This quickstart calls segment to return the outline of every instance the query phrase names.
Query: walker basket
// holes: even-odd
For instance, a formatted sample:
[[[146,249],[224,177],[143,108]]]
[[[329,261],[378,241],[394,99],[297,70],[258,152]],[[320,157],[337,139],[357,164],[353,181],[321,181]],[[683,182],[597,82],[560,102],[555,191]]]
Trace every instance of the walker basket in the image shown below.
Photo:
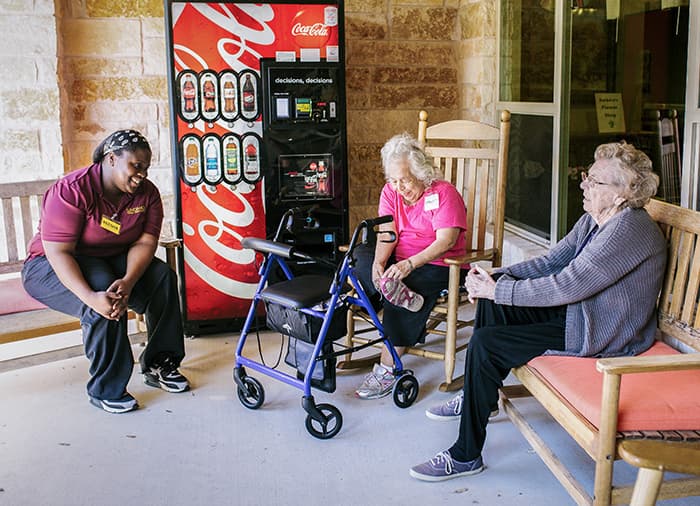
[[[312,344],[316,343],[324,320],[291,308],[285,307],[276,303],[266,302],[266,310],[267,314],[266,323],[268,328],[281,334],[305,341]],[[347,307],[343,304],[339,304],[334,311],[325,339],[326,342],[330,343],[346,335],[347,331],[347,323],[346,319]]]
[[[288,349],[285,358],[285,362],[296,369],[296,375],[298,379],[303,380],[310,361],[313,355],[314,345],[290,336],[288,339]],[[311,379],[311,385],[316,388],[332,394],[336,388],[336,357],[334,356],[321,360],[314,369]],[[331,340],[325,340],[322,346],[321,352],[321,356],[333,353],[333,345]]]

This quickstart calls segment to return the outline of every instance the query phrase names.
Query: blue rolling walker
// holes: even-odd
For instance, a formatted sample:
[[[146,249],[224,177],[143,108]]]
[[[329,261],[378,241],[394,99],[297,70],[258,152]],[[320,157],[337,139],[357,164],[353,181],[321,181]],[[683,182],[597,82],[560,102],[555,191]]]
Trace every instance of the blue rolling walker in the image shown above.
[[[367,233],[376,226],[394,220],[390,215],[362,221],[354,231],[346,253],[338,266],[326,260],[308,255],[286,243],[278,242],[284,222],[292,217],[295,210],[291,209],[283,215],[274,240],[247,237],[242,240],[242,246],[266,255],[259,271],[260,280],[240,336],[235,355],[236,363],[233,374],[239,400],[248,409],[258,409],[264,402],[264,389],[260,382],[247,374],[246,368],[259,372],[303,391],[302,406],[307,414],[305,423],[307,431],[318,439],[331,439],[342,429],[342,416],[339,410],[331,404],[316,404],[311,391],[312,387],[332,393],[335,389],[335,357],[383,342],[393,357],[396,381],[392,391],[394,403],[401,408],[409,407],[417,399],[419,384],[412,371],[405,369],[391,342],[385,337],[382,324],[355,273],[354,249],[366,240]],[[261,301],[266,305],[267,326],[289,337],[288,363],[296,365],[297,375],[293,376],[243,356],[242,351],[254,321],[258,305]],[[358,346],[334,351],[333,341],[346,335],[347,310],[364,312],[378,332],[380,338]],[[313,274],[294,275],[285,260],[299,261],[332,267],[336,270],[332,276]],[[268,285],[268,280],[275,267],[280,267],[287,280]],[[393,232],[380,232],[376,234],[391,234],[390,243],[396,239]],[[298,360],[289,363],[290,354]]]

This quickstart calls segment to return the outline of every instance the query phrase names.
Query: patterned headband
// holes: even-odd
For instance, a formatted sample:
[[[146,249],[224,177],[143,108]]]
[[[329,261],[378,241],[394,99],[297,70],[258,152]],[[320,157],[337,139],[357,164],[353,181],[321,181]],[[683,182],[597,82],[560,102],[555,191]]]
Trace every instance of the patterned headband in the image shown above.
[[[137,131],[133,130],[120,130],[113,133],[109,139],[109,141],[105,143],[103,150],[103,155],[120,150],[131,144],[139,144],[150,148],[149,144],[145,137]]]

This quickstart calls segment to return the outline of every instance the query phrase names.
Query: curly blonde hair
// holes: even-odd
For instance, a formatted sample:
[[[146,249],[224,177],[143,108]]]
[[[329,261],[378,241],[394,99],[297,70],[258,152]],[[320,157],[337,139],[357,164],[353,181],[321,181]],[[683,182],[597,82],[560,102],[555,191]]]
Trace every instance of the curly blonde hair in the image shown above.
[[[617,169],[615,177],[618,184],[626,189],[623,194],[626,200],[622,207],[640,208],[647,204],[650,199],[656,194],[659,183],[659,178],[653,171],[651,160],[646,154],[624,141],[599,145],[596,149],[594,156],[594,160],[610,160]]]

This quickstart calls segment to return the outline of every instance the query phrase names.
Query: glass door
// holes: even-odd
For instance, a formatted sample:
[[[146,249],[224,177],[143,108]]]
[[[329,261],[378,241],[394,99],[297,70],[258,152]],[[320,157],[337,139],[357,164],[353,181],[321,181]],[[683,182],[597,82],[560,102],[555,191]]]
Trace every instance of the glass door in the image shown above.
[[[508,227],[542,241],[556,241],[568,231],[583,212],[580,174],[592,162],[595,147],[603,143],[624,140],[643,150],[650,156],[661,181],[659,198],[693,207],[700,207],[700,89],[698,70],[700,66],[700,0],[501,0],[499,11],[498,55],[499,59],[498,109],[508,108],[513,114],[511,136],[506,217]]]
[[[552,190],[558,186],[558,174],[553,168],[558,166],[559,123],[561,68],[561,18],[554,1],[526,0],[502,0],[498,24],[499,86],[498,108],[511,110],[511,126],[506,206],[506,227],[542,243],[547,243],[553,235],[557,221],[557,194]]]
[[[603,143],[623,140],[648,153],[661,180],[657,198],[678,204],[681,200],[681,174],[688,52],[689,7],[687,1],[643,1],[591,0],[575,2],[571,9],[571,60],[568,137],[566,227],[570,229],[583,212],[581,205],[580,174],[591,163],[595,147]]]

